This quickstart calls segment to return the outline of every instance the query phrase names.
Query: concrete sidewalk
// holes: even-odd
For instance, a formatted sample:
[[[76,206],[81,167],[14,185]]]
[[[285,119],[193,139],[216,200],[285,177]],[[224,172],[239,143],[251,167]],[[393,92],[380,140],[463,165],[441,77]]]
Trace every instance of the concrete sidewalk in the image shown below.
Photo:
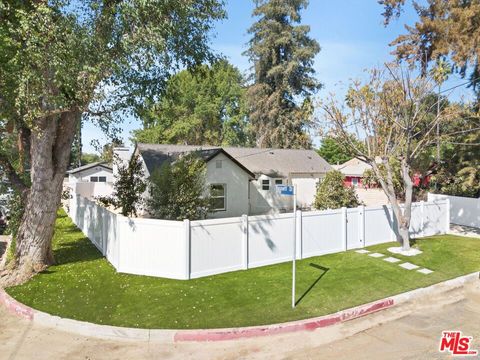
[[[82,336],[41,326],[6,313],[4,309],[0,307],[0,359],[128,359],[275,359],[415,359],[448,358],[437,352],[442,330],[462,330],[466,336],[474,336],[474,348],[480,348],[480,285],[477,281],[452,291],[383,311],[338,325],[323,329],[271,336],[220,342],[202,343],[189,342],[185,343],[162,344],[155,341],[105,340]]]

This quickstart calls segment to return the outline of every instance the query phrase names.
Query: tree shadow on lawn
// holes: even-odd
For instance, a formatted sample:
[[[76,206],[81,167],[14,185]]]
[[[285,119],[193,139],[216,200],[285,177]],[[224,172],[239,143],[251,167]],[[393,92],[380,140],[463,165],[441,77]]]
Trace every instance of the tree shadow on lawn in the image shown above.
[[[61,265],[69,263],[82,262],[92,261],[97,260],[103,258],[102,254],[96,248],[90,241],[87,237],[82,237],[84,238],[74,240],[76,241],[57,244],[54,250],[55,265]]]
[[[318,277],[309,287],[300,297],[295,303],[295,305],[298,305],[306,296],[325,275],[330,269],[330,268],[323,267],[323,266],[312,263],[309,263],[310,266],[322,271],[320,275]]]

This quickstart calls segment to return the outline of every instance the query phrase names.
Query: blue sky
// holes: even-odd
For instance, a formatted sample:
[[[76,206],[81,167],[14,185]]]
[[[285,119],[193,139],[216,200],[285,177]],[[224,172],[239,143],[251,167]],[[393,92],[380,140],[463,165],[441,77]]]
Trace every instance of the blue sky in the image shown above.
[[[310,0],[310,5],[302,14],[302,23],[309,25],[311,29],[310,35],[318,41],[322,49],[316,58],[314,65],[318,78],[324,86],[317,96],[321,99],[332,92],[342,94],[351,79],[363,78],[365,69],[380,66],[384,63],[393,59],[390,53],[393,49],[387,45],[400,34],[405,33],[404,24],[414,24],[417,18],[413,9],[407,7],[400,19],[392,22],[388,27],[383,27],[382,8],[375,0]],[[228,19],[217,24],[212,42],[212,48],[228,57],[231,62],[247,75],[250,65],[246,57],[242,56],[249,38],[247,31],[254,20],[251,16],[253,8],[253,1],[247,0],[227,0]],[[94,152],[94,148],[89,143],[96,138],[102,145],[108,141],[92,124],[85,124],[83,132],[83,140],[84,152]],[[141,127],[139,122],[131,118],[126,118],[122,120],[123,137],[127,145],[131,145],[128,139],[132,130]],[[449,87],[465,82],[454,75],[450,78],[445,87]],[[458,98],[464,94],[468,96],[470,92],[460,87],[452,94],[452,98]]]

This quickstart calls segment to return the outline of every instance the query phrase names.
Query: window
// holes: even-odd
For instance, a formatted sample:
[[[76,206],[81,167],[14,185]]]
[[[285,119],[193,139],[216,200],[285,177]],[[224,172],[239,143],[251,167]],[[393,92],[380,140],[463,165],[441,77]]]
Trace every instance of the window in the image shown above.
[[[283,179],[275,179],[275,185],[283,185]]]
[[[222,211],[226,210],[226,196],[225,185],[223,184],[212,184],[210,188],[211,206],[211,210],[216,211]]]
[[[106,182],[106,177],[104,176],[100,176],[98,179],[99,182]]]
[[[262,190],[269,190],[270,188],[270,180],[266,179],[268,180],[262,180]]]
[[[90,182],[98,182],[99,181],[97,176],[91,176],[90,178]]]
[[[222,168],[222,160],[216,160],[216,167],[217,169]]]
[[[355,187],[359,186],[358,185],[359,179],[357,177],[353,177],[352,180],[352,185]]]

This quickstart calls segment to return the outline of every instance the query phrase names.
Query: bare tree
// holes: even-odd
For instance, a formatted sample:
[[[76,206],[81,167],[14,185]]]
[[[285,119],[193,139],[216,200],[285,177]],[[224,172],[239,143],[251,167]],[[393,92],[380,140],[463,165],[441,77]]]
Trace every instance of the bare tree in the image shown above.
[[[369,164],[372,168],[391,204],[396,221],[396,234],[404,250],[410,249],[409,234],[413,189],[412,166],[422,153],[437,142],[437,127],[455,120],[461,109],[459,105],[449,105],[437,110],[436,106],[439,99],[435,97],[433,102],[426,99],[431,98],[436,84],[428,78],[415,76],[412,71],[405,69],[398,65],[386,65],[385,69],[371,70],[369,79],[364,82],[354,82],[348,92],[345,105],[339,103],[333,96],[322,106],[327,122],[335,136],[354,153],[357,158]],[[400,177],[403,182],[403,194],[396,194],[394,186],[394,169],[391,162],[394,158],[400,162]],[[400,199],[404,199],[404,206],[400,205]],[[361,140],[361,146],[354,140]]]

